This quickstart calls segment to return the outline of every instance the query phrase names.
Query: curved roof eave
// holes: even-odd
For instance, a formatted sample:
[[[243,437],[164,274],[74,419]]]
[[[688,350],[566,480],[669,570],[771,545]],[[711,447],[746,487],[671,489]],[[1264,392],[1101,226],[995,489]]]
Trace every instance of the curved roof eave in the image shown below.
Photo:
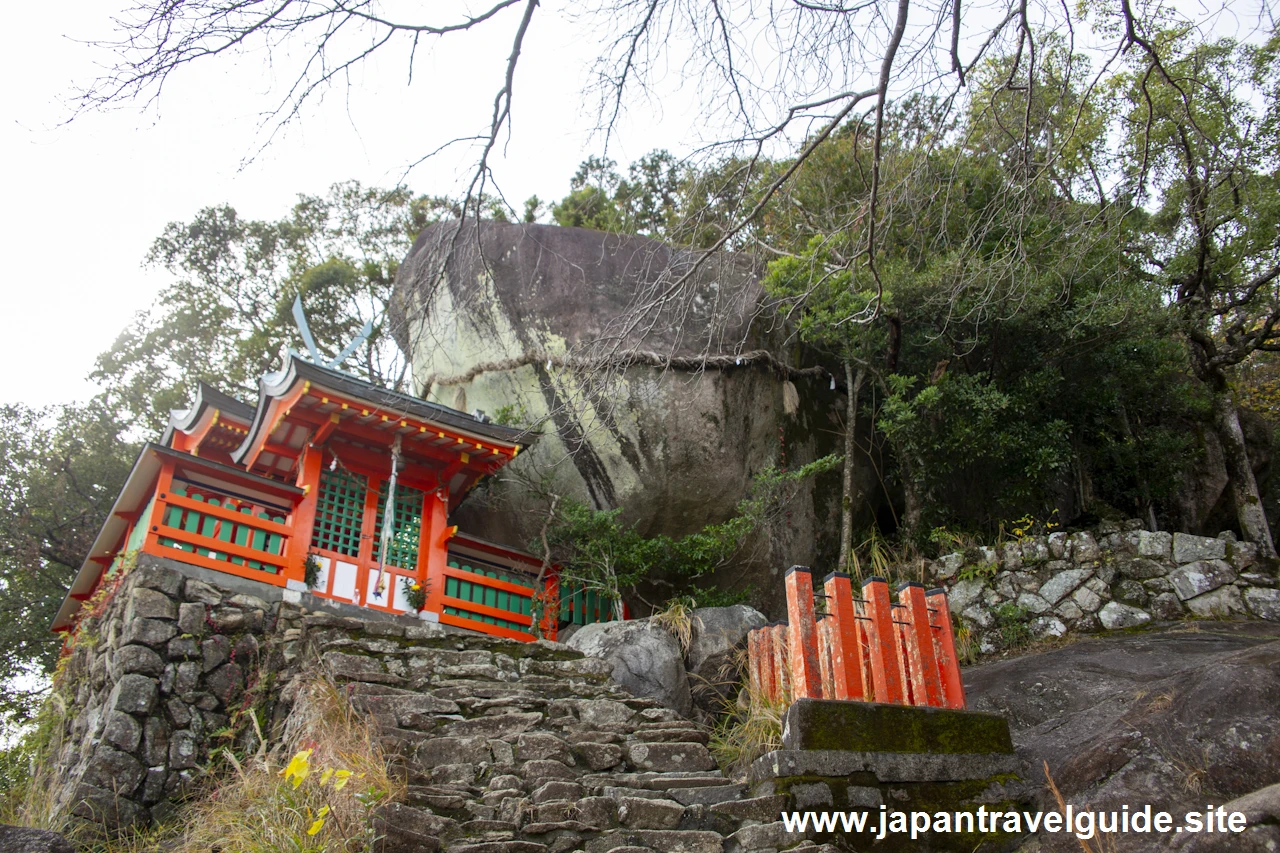
[[[242,464],[249,450],[256,442],[274,402],[288,394],[298,381],[308,381],[337,395],[343,395],[364,401],[402,416],[408,416],[436,423],[455,431],[475,438],[517,446],[527,446],[533,438],[524,430],[492,423],[484,423],[463,412],[402,393],[388,390],[340,371],[313,364],[291,352],[288,364],[280,371],[266,375],[259,382],[260,399],[244,441],[231,455],[236,464]]]

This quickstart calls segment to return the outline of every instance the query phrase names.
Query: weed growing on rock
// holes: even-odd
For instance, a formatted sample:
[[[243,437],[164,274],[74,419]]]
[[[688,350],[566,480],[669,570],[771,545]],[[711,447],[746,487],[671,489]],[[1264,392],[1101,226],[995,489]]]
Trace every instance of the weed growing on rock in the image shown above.
[[[692,596],[678,596],[671,599],[663,609],[652,616],[652,622],[668,631],[678,642],[682,651],[687,654],[692,642],[694,612],[698,605]]]
[[[1013,603],[1006,603],[997,608],[994,613],[1000,638],[1006,649],[1016,649],[1025,647],[1032,642],[1033,636],[1027,622],[1029,611],[1025,608]]]
[[[281,749],[268,753],[262,744],[254,755],[238,757],[228,749],[220,753],[229,770],[209,794],[188,806],[183,817],[187,828],[181,842],[171,848],[174,853],[205,853],[214,847],[251,853],[286,850],[302,853],[334,853],[372,849],[377,839],[375,817],[380,807],[403,794],[403,784],[390,775],[374,729],[354,711],[332,682],[318,678],[303,684],[290,715]]]
[[[736,700],[728,699],[724,700],[724,712],[714,725],[708,748],[722,770],[727,774],[737,776],[744,775],[754,760],[767,753],[781,748],[782,717],[790,703],[788,695],[773,701],[747,678],[742,681]]]

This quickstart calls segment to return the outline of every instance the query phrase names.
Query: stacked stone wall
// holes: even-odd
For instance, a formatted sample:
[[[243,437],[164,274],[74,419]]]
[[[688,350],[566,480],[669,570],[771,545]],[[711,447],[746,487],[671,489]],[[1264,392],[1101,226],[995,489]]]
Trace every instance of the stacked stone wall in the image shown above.
[[[93,602],[68,647],[68,654],[55,681],[55,705],[65,709],[53,742],[54,801],[58,810],[72,817],[113,828],[146,824],[165,815],[197,787],[211,748],[251,729],[245,711],[252,705],[270,704],[274,692],[293,675],[302,610],[191,577],[144,556],[139,563]]]
[[[1150,623],[1195,619],[1250,618],[1280,621],[1280,593],[1275,566],[1259,559],[1256,545],[1237,541],[1230,532],[1214,538],[1142,529],[1137,520],[1122,524],[1105,524],[1092,531],[1058,532],[950,554],[925,564],[925,574],[947,589],[952,610],[983,653],[996,651],[1024,638],[1060,637],[1069,633],[1133,628]]]

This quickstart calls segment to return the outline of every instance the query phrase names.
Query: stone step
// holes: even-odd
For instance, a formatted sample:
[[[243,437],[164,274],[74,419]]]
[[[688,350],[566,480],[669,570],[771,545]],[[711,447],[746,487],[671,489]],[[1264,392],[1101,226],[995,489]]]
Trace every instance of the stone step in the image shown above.
[[[463,841],[455,842],[444,848],[446,853],[548,853],[549,849],[547,845],[534,842],[516,840],[494,841],[484,841],[477,843],[470,839]]]
[[[677,771],[710,771],[718,768],[705,744],[694,742],[654,743],[629,742],[625,745],[624,750],[628,763],[640,771],[672,772]]]
[[[813,833],[809,832],[801,833],[788,832],[781,820],[770,823],[763,823],[741,828],[724,840],[724,853],[745,853],[768,849],[779,850],[794,846],[808,839]]]
[[[719,833],[707,831],[658,830],[636,829],[618,829],[603,833],[586,841],[582,848],[588,853],[610,853],[621,847],[640,847],[670,853],[723,853],[725,839]]]
[[[444,811],[462,811],[471,798],[459,792],[427,785],[410,785],[407,790],[406,799],[409,805],[421,808],[427,808],[435,812]]]
[[[458,822],[402,803],[391,803],[382,808],[375,822],[375,829],[384,836],[383,849],[389,853],[409,853],[413,851],[436,851],[440,849],[440,838],[456,831]]]
[[[488,819],[473,819],[460,824],[459,831],[469,839],[499,841],[512,838],[516,830],[516,824],[508,821]]]
[[[713,786],[663,789],[659,790],[627,787],[605,787],[600,795],[614,798],[625,797],[640,797],[654,799],[670,798],[684,805],[713,805],[741,799],[746,790],[746,784],[722,784]]]
[[[634,735],[637,740],[648,743],[690,742],[705,745],[709,742],[709,736],[707,732],[690,727],[655,729],[650,729],[645,726],[641,726]]]
[[[766,823],[778,821],[782,812],[790,807],[790,798],[785,795],[769,795],[758,797],[721,801],[710,806],[711,811],[739,821],[750,820]]]
[[[623,796],[617,799],[618,822],[624,827],[638,829],[677,829],[685,812],[685,806],[673,800],[664,798],[636,797]]]
[[[662,791],[679,788],[701,788],[725,786],[729,781],[718,770],[702,772],[641,772],[602,774],[586,774],[579,781],[588,790],[601,791],[607,787],[632,788]]]

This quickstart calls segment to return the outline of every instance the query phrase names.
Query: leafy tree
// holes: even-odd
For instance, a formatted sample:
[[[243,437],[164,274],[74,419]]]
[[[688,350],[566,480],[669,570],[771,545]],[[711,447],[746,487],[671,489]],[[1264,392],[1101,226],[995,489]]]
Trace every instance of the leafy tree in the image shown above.
[[[335,351],[346,344],[367,320],[374,320],[374,332],[346,368],[394,389],[405,385],[407,364],[393,341],[385,312],[396,270],[420,230],[435,219],[460,213],[457,206],[443,199],[415,196],[405,188],[382,190],[348,182],[333,185],[325,196],[301,196],[289,216],[276,222],[245,220],[229,205],[203,209],[190,222],[169,224],[151,248],[147,261],[175,276],[151,309],[140,313],[98,361],[92,378],[103,386],[108,405],[128,421],[155,433],[167,422],[168,410],[185,406],[200,379],[250,395],[283,346],[301,347],[290,309],[295,295],[302,295],[313,334],[322,347]]]
[[[13,725],[28,718],[41,694],[42,680],[55,666],[62,639],[50,631],[56,611],[116,498],[134,460],[137,448],[124,439],[121,426],[100,406],[35,409],[12,405],[0,408],[0,644],[7,652],[0,660],[0,718]]]
[[[582,163],[570,182],[570,193],[550,209],[555,224],[619,233],[638,234],[658,239],[666,239],[673,224],[677,221],[683,185],[687,173],[668,151],[653,151],[629,166],[626,179],[617,173],[615,161],[593,155]]]
[[[1280,34],[1257,46],[1228,40],[1203,41],[1182,26],[1145,32],[1138,21],[1127,24],[1141,48],[1122,82],[1127,86],[1124,122],[1125,186],[1138,199],[1150,198],[1156,207],[1149,238],[1138,248],[1149,276],[1163,287],[1173,304],[1188,345],[1192,370],[1210,393],[1213,425],[1222,446],[1241,534],[1269,557],[1276,553],[1240,424],[1232,371],[1255,353],[1280,350],[1280,136]]]

